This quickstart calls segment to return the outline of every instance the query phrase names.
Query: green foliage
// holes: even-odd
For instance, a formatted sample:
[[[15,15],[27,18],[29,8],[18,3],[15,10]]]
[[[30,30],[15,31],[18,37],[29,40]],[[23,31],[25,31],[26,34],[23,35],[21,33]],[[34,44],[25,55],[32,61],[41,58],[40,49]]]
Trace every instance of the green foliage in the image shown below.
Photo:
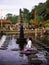
[[[39,24],[39,27],[42,27],[43,25],[41,21]]]
[[[43,26],[39,23],[42,22],[43,24],[43,21],[49,20],[49,0],[48,0],[44,3],[39,3],[39,5],[35,5],[34,9],[33,7],[31,11],[31,13],[28,9],[24,8],[22,12],[23,16],[22,14],[23,22],[29,23],[38,22],[40,27],[41,26]],[[11,22],[15,24],[17,22],[18,18],[18,16],[14,15],[13,15],[10,13],[9,12],[6,16],[6,19],[10,20]],[[35,10],[37,12],[36,15],[36,22],[34,16],[35,18],[35,12],[34,14]],[[47,23],[46,26],[49,26],[49,23]]]
[[[12,24],[15,24],[17,22],[18,16],[14,15],[13,15],[10,13],[9,12],[6,16],[6,20],[10,20]]]
[[[47,20],[45,26],[48,27],[49,27],[49,20]]]
[[[13,14],[10,13],[6,14],[6,19],[12,21],[12,15]]]
[[[30,21],[31,25],[34,21],[32,18]]]
[[[28,9],[24,8],[23,11],[23,21],[25,22],[29,22],[30,18],[30,13]]]
[[[18,23],[17,22],[18,18],[19,17],[14,15],[12,18],[12,24]]]
[[[49,27],[49,23],[48,23],[44,26]]]
[[[34,7],[34,9],[32,9],[37,11],[37,15],[40,16],[42,16],[44,20],[48,20],[49,18],[49,0],[48,0],[44,3],[39,3],[39,5]]]
[[[30,19],[34,19],[34,9],[32,9],[30,13]]]
[[[36,21],[39,22],[43,21],[43,16],[36,16]]]

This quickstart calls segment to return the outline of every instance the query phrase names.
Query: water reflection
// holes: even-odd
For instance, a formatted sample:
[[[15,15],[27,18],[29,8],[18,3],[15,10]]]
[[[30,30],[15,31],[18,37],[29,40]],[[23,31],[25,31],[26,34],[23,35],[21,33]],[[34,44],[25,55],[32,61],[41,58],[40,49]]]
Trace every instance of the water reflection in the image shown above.
[[[27,54],[25,53],[23,54],[19,51],[21,51],[19,48],[19,44],[16,43],[16,40],[14,36],[13,35],[11,40],[10,36],[3,36],[1,39],[3,43],[4,44],[0,45],[1,46],[4,45],[4,48],[6,43],[8,45],[6,47],[8,48],[5,50],[0,50],[0,62],[1,60],[0,65],[34,65],[32,64],[36,65],[40,65],[42,63],[44,64],[42,65],[46,65],[47,61],[46,57],[45,59],[45,55],[44,52],[45,54],[44,50],[42,51],[38,51],[38,53],[34,54],[25,55]],[[13,50],[11,49],[15,49],[15,52],[14,50]],[[17,48],[18,50],[16,52],[16,50]],[[1,41],[0,40],[0,42],[1,42]],[[5,42],[3,42],[3,41],[4,41]],[[34,49],[34,48],[33,47],[33,49]],[[37,49],[36,48],[36,50],[37,50]],[[41,63],[41,61],[42,61],[42,62]],[[37,63],[38,63],[38,64],[37,64]]]
[[[10,36],[7,36],[6,39],[2,45],[5,43],[5,44],[8,43],[7,49],[6,50],[0,50],[0,61],[2,61],[0,62],[0,65],[22,65],[22,64],[26,64],[27,62],[25,61],[26,60],[26,56],[23,55],[24,56],[20,55],[20,50],[17,50],[17,51],[13,51],[11,49],[19,49],[19,45],[18,44],[16,44],[16,39],[12,36],[12,39],[9,38]],[[4,37],[3,38],[4,39]],[[5,43],[5,42],[7,42]],[[7,39],[8,39],[8,40]],[[25,59],[24,58],[25,58]]]
[[[5,41],[7,36],[3,35],[0,40],[0,48],[2,45]]]
[[[8,48],[9,49],[19,49],[19,45],[17,44],[16,43],[16,39],[12,38],[9,43]]]

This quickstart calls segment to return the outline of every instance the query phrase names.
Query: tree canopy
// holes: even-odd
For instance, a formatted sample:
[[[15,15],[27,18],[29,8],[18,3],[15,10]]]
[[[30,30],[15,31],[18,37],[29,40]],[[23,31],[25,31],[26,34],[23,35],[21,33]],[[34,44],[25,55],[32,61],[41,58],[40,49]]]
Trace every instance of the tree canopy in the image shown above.
[[[12,24],[15,24],[17,22],[18,18],[18,16],[14,15],[11,14],[11,13],[7,13],[9,14],[6,14],[6,20],[10,20]]]
[[[35,21],[34,18],[35,20],[35,15],[36,17],[36,21],[40,22],[43,21],[41,22],[48,20],[49,20],[49,0],[48,0],[44,3],[39,3],[37,6],[36,4],[34,8],[31,9],[33,10],[29,11],[27,8],[23,8],[22,14],[23,22],[27,22],[30,23],[31,21],[31,23]],[[6,16],[6,19],[9,19],[12,23],[16,23],[18,19],[18,16],[17,15],[13,15],[10,13],[9,12]],[[35,13],[36,10],[36,15]]]

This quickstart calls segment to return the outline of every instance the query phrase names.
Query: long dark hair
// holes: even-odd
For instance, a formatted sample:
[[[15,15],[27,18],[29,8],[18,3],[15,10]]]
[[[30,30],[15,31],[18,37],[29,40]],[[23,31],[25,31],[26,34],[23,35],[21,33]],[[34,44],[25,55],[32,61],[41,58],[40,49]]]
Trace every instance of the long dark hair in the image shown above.
[[[32,38],[30,36],[29,39],[30,40],[32,41]]]

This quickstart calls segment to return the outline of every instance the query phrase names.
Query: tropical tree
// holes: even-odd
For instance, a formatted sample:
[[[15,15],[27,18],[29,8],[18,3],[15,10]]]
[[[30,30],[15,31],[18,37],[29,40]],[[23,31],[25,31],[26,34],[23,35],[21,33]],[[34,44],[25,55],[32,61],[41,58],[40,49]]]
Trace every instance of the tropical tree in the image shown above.
[[[23,21],[25,22],[29,22],[30,18],[30,13],[28,9],[24,8],[23,11]]]
[[[15,24],[17,22],[18,18],[18,16],[14,15],[11,14],[11,13],[7,13],[9,14],[6,14],[6,20],[10,20],[12,24]]]
[[[16,24],[18,21],[18,16],[14,15],[12,18],[12,24]]]
[[[39,22],[43,22],[44,19],[43,16],[36,16],[36,21]]]
[[[12,21],[12,15],[13,14],[10,13],[6,14],[6,19]]]
[[[34,23],[34,20],[32,18],[29,23],[32,24]]]

